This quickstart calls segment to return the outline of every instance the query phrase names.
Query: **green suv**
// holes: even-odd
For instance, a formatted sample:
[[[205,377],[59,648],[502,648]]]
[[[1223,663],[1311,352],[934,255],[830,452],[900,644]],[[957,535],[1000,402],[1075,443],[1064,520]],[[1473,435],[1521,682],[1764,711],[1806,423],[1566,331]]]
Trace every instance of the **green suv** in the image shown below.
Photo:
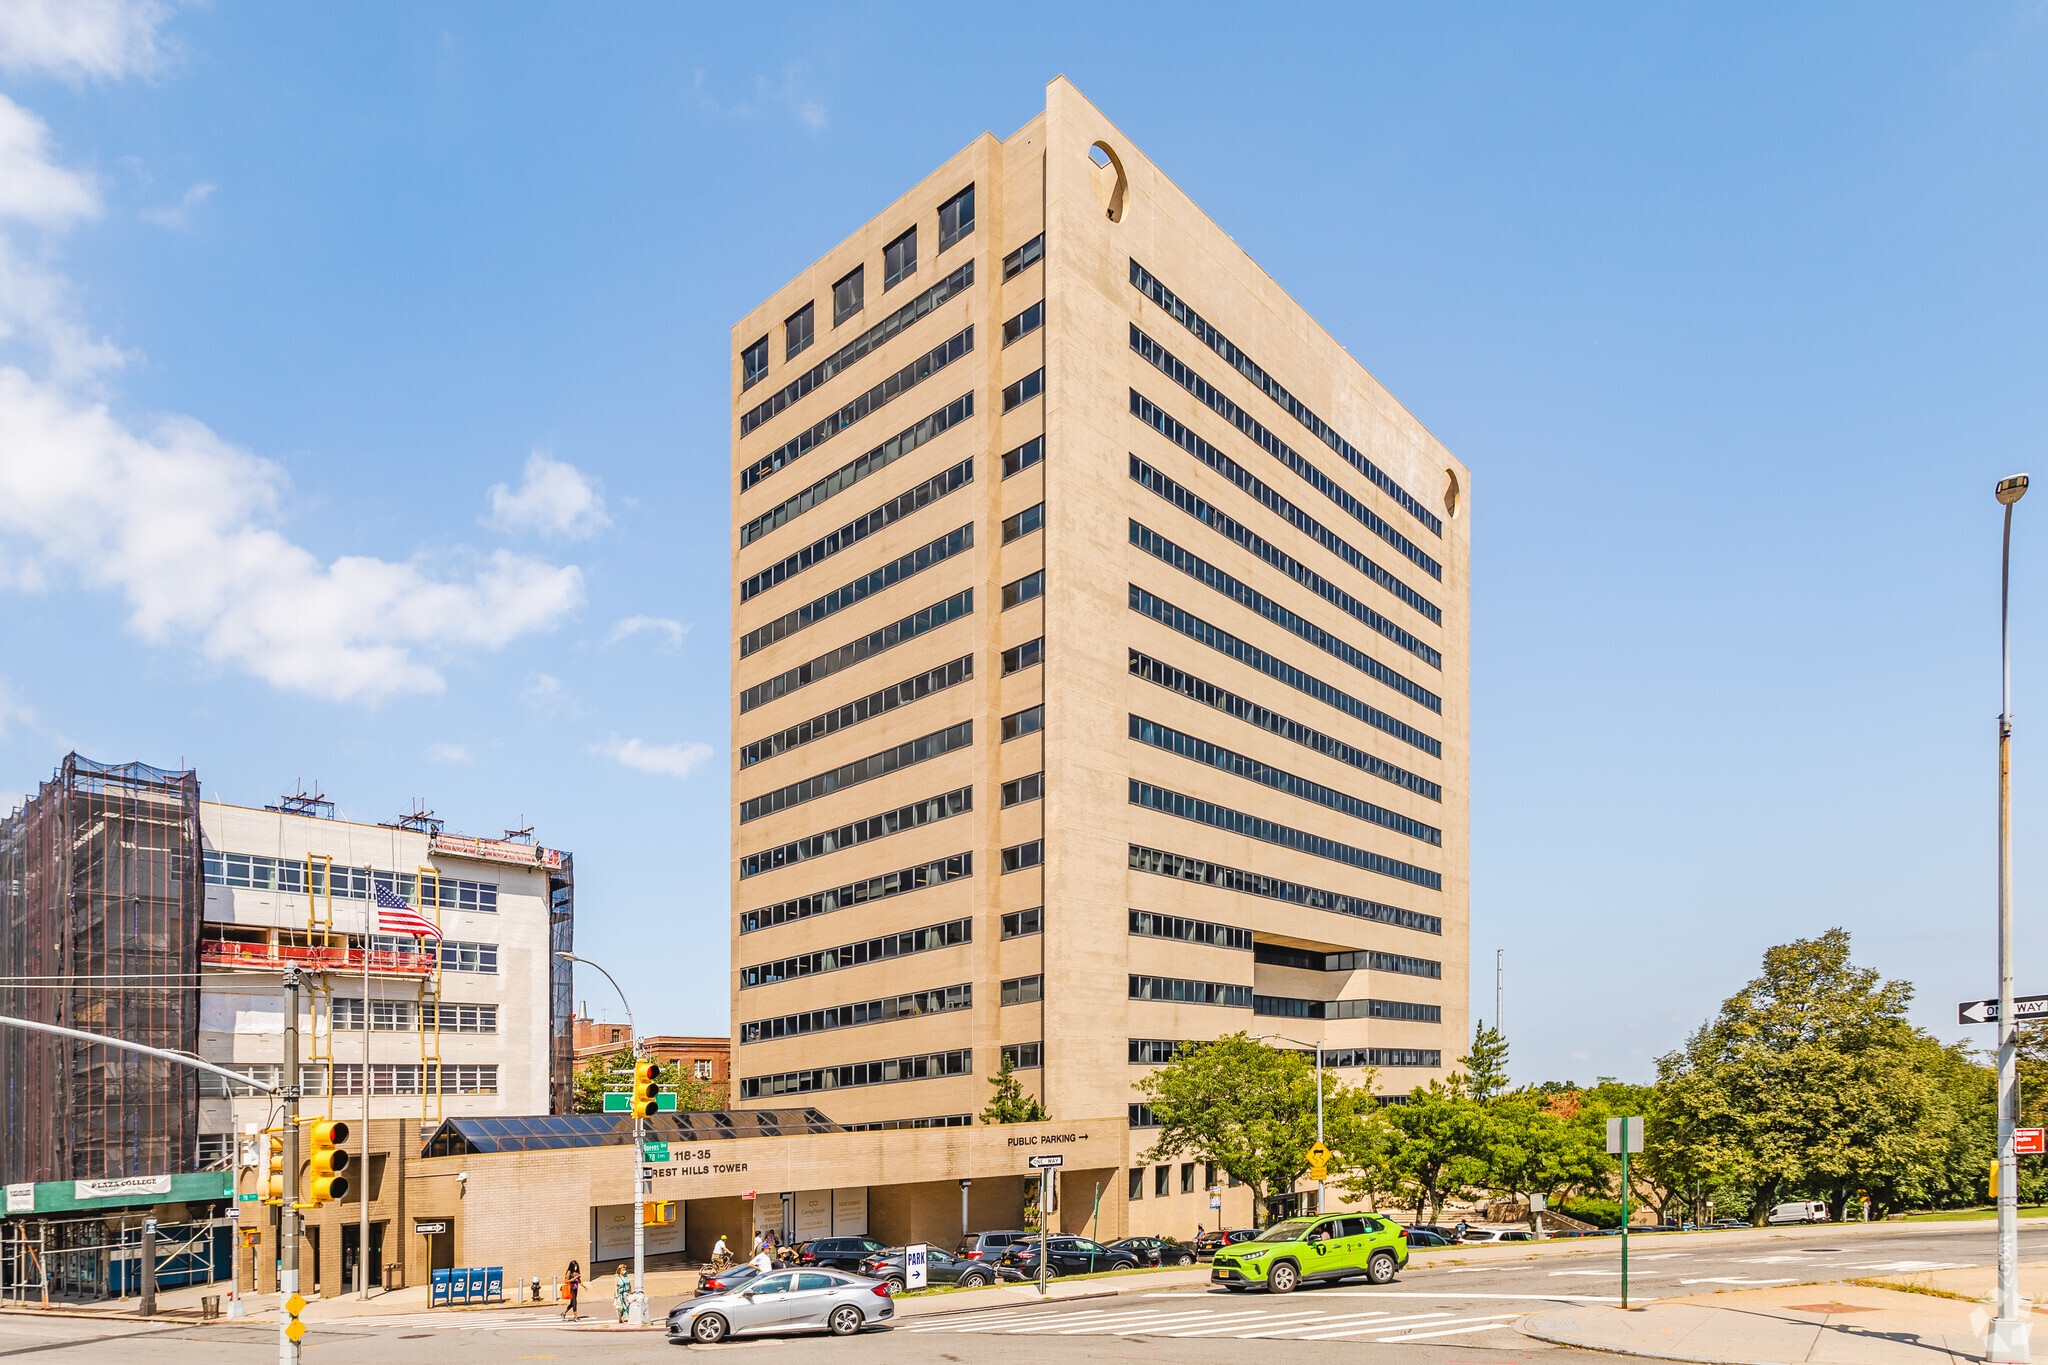
[[[1361,1275],[1374,1284],[1388,1284],[1409,1260],[1405,1228],[1393,1221],[1365,1213],[1289,1220],[1269,1228],[1255,1238],[1219,1250],[1212,1262],[1211,1282],[1234,1292],[1261,1286],[1274,1293],[1289,1293],[1304,1281],[1332,1282]]]

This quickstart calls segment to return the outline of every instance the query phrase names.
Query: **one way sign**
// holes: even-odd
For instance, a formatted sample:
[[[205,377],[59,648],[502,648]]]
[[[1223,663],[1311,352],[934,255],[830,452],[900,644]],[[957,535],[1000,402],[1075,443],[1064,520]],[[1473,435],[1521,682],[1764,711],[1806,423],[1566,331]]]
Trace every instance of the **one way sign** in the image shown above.
[[[1958,1023],[1971,1024],[1999,1022],[1999,1001],[1994,999],[1960,1003],[1958,1010]],[[2048,994],[2014,998],[2014,1018],[2048,1017]]]

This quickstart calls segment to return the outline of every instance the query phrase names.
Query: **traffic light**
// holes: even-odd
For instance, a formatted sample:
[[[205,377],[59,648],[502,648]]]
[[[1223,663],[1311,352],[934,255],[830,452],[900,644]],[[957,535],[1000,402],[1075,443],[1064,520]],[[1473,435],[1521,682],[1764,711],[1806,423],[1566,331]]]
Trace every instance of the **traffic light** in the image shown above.
[[[658,1094],[657,1079],[659,1072],[659,1064],[650,1060],[643,1060],[635,1063],[633,1073],[632,1114],[638,1118],[653,1117],[658,1108]]]
[[[349,1154],[339,1146],[349,1137],[349,1126],[344,1122],[333,1120],[320,1120],[310,1124],[307,1131],[311,1146],[311,1178],[306,1201],[309,1206],[344,1199],[349,1189],[349,1181],[344,1174],[350,1164]]]
[[[267,1204],[282,1204],[284,1200],[285,1184],[284,1138],[280,1132],[269,1130],[268,1141],[268,1164],[260,1189],[260,1202]]]
[[[643,1205],[643,1226],[662,1226],[671,1225],[676,1221],[675,1201],[653,1201]]]

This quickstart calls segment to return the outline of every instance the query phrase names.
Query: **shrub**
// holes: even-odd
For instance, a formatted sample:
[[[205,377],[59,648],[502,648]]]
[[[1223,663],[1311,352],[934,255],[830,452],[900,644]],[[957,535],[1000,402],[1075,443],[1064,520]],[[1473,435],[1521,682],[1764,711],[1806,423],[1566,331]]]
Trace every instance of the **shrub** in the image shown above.
[[[1604,1198],[1592,1197],[1563,1201],[1558,1210],[1568,1216],[1601,1228],[1619,1228],[1622,1220],[1622,1210],[1618,1201]]]

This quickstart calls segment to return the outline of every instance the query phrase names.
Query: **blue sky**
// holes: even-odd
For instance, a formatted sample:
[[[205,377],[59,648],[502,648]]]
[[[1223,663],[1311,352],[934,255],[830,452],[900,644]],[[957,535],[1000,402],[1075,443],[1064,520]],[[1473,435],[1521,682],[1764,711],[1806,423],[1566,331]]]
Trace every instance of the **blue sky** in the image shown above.
[[[351,818],[389,819],[420,798],[465,833],[529,823],[579,862],[579,948],[620,975],[646,1029],[721,1032],[727,1027],[727,329],[734,318],[980,131],[1018,127],[1065,72],[1474,470],[1474,1008],[1492,1016],[1492,950],[1508,954],[1507,1022],[1519,1077],[1646,1077],[1778,941],[1846,925],[1862,961],[1917,984],[1919,1021],[1952,1038],[1955,1001],[1992,992],[1998,477],[2033,462],[2043,428],[2048,19],[2040,6],[1067,7],[918,14],[897,8],[433,5],[309,7],[0,0],[0,802],[44,779],[64,752],[198,766],[208,795],[255,805],[316,779]],[[2048,992],[2043,826],[2048,710],[2029,712],[2048,662],[2048,501],[2022,503],[2015,589],[2020,988]],[[618,1017],[601,979],[577,993]]]

